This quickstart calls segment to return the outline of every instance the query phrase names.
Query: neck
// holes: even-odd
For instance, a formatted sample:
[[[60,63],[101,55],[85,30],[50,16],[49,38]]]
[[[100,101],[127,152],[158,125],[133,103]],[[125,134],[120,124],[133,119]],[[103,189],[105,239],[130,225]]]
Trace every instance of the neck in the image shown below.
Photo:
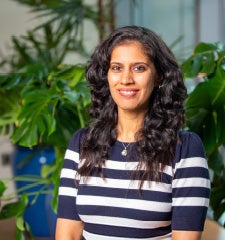
[[[121,141],[122,142],[132,142],[136,141],[135,136],[138,131],[142,128],[143,118],[144,120],[144,114],[140,115],[141,114],[119,114],[118,112],[117,135],[117,140]]]

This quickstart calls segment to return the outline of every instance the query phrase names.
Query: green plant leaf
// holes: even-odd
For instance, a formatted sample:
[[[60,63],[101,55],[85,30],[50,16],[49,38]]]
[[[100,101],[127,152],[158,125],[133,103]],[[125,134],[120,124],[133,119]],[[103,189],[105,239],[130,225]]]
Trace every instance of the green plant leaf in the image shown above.
[[[24,220],[22,216],[20,216],[16,218],[16,227],[21,231],[25,231],[25,226],[24,228],[25,225]]]
[[[218,50],[218,45],[213,43],[208,43],[202,42],[200,43],[196,46],[194,50],[194,54],[201,53],[203,52],[214,51]]]
[[[217,141],[216,141],[219,145],[223,145],[225,142],[225,105],[224,108],[218,108],[218,110],[216,112],[216,116],[215,123],[216,121],[216,126],[215,130],[216,130]]]
[[[23,78],[25,74],[26,75],[25,77],[29,75],[33,77],[32,80],[35,77],[42,80],[48,75],[48,70],[46,66],[42,63],[35,63],[31,64],[27,64],[18,71],[21,75]]]
[[[16,230],[16,240],[26,240],[24,235],[23,232],[21,232],[17,227]]]
[[[216,143],[217,138],[215,130],[216,126],[215,120],[213,112],[209,112],[209,113],[205,119],[204,120],[202,128],[202,137],[205,148],[208,154],[214,151],[217,146],[215,143]]]
[[[187,60],[182,63],[182,70],[184,74],[184,77],[187,78],[195,78],[198,74],[200,72],[201,66],[201,56],[197,55],[198,56],[192,56],[187,59]]]
[[[184,72],[184,76],[187,78],[194,78],[198,76],[198,74],[202,74],[206,76],[210,75],[210,74],[214,73],[216,66],[215,56],[214,52],[208,52],[206,53],[199,53],[193,56],[192,56],[188,59],[182,64],[182,71]]]
[[[199,134],[203,141],[206,148],[207,153],[211,153],[214,149],[216,147],[222,144],[225,140],[224,106],[225,99],[224,80],[219,78],[214,77],[208,80],[197,85],[193,92],[189,95],[185,105],[187,120],[187,124],[189,129]]]
[[[221,203],[222,205],[224,198],[225,200],[225,195],[224,186],[216,186],[211,189],[211,194],[210,203],[214,210],[218,209],[218,205],[219,207]]]
[[[23,220],[23,218],[19,217],[17,217],[16,220],[16,240],[27,240],[27,239],[31,240],[35,240],[34,235],[33,237],[32,231],[28,223]],[[17,221],[19,221],[18,223],[17,225]],[[23,227],[22,225],[23,223]]]
[[[221,153],[218,149],[214,149],[216,150],[209,155],[208,156],[208,164],[211,169],[213,169],[214,179],[214,181],[217,176],[221,176],[221,172],[223,171],[224,165],[223,161],[223,157]]]
[[[16,86],[17,88],[20,87],[21,79],[22,78],[21,74],[15,74],[11,73],[13,74],[8,74],[0,75],[0,89],[3,90],[9,90]]]
[[[5,126],[5,125],[14,123],[16,121],[19,114],[20,108],[21,107],[19,103],[19,95],[18,90],[0,90],[0,94],[3,100],[2,101],[0,107],[0,113],[1,111],[0,120],[0,126]]]
[[[12,139],[14,143],[18,143],[19,145],[24,146],[31,147],[39,144],[38,127],[38,126],[33,124],[29,125],[24,124],[22,125],[16,129],[12,137]],[[23,126],[25,127],[22,127]]]
[[[73,67],[72,70],[73,77],[71,77],[71,80],[69,82],[69,86],[73,87],[77,85],[79,83],[85,80],[85,67],[81,65],[77,65]]]
[[[18,117],[18,123],[19,127],[16,129],[14,134],[12,138],[13,141],[21,145],[30,147],[39,144],[45,136],[50,136],[56,129],[56,120],[54,116],[54,109],[57,102],[57,94],[54,89],[49,89],[41,88],[35,91],[32,91],[32,88],[28,88],[22,92],[22,97],[26,100],[21,108],[20,113]]]
[[[70,103],[75,105],[78,101],[80,97],[80,94],[74,91],[65,91],[64,94],[65,99],[69,101]]]
[[[86,80],[85,82],[80,82],[76,85],[75,90],[75,91],[79,92],[82,97],[82,105],[84,108],[84,109],[88,107],[91,104],[90,93],[89,89],[87,85],[87,84]]]
[[[20,198],[19,201],[13,203],[9,203],[3,206],[0,213],[0,219],[11,218],[9,217],[19,216],[23,213],[26,208],[28,204],[28,198],[26,194],[27,193],[23,193]]]
[[[46,178],[50,176],[55,171],[57,167],[54,163],[53,165],[43,165],[41,169],[41,176],[42,178]]]
[[[224,214],[225,210],[225,202],[221,203],[215,210],[214,208],[214,218],[215,220],[219,220],[222,215]],[[224,198],[225,200],[225,195]]]
[[[215,54],[214,52],[208,52],[210,53],[206,53],[201,56],[201,66],[200,73],[202,74],[206,74],[207,76],[213,73],[214,72],[216,67]]]
[[[221,54],[221,53],[217,51],[223,51],[223,48],[220,43],[213,44],[209,43],[199,43],[196,47],[192,56],[191,56],[186,60],[182,63],[182,70],[186,78],[194,78],[198,76],[198,74],[201,74],[207,76],[214,73],[217,69],[217,67],[216,63]]]
[[[2,181],[0,179],[0,198],[2,196],[4,192],[7,188],[6,184]]]
[[[75,87],[77,84],[78,83],[85,80],[85,67],[86,66],[78,64],[80,65],[73,65],[75,66],[67,65],[60,66],[59,71],[54,73],[53,74],[55,78],[59,80],[63,79],[64,80],[68,80],[68,85],[71,87]],[[60,70],[61,67],[62,70]]]

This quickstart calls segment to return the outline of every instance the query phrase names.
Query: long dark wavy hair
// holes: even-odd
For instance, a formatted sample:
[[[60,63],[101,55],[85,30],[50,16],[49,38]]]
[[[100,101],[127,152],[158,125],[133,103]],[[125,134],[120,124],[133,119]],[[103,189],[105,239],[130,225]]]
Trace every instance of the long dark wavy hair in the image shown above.
[[[162,175],[162,171],[166,165],[170,165],[174,156],[176,144],[178,139],[178,132],[185,122],[183,103],[187,94],[181,71],[172,53],[162,39],[152,31],[143,27],[133,26],[125,26],[117,29],[113,32],[101,43],[96,48],[87,65],[86,74],[86,78],[89,84],[91,95],[92,105],[89,111],[92,120],[86,130],[83,142],[81,148],[80,159],[86,159],[78,171],[79,175],[88,177],[96,170],[100,176],[104,177],[102,173],[102,167],[108,156],[110,148],[115,143],[117,136],[117,124],[118,118],[117,107],[110,94],[107,77],[112,51],[117,46],[132,41],[137,41],[142,44],[145,53],[154,64],[157,74],[160,78],[159,87],[155,87],[149,101],[148,110],[145,115],[142,127],[135,135],[136,141],[133,146],[137,154],[139,163],[133,178],[140,178],[140,189],[145,180],[153,180],[160,181]],[[144,168],[144,171],[139,171]]]

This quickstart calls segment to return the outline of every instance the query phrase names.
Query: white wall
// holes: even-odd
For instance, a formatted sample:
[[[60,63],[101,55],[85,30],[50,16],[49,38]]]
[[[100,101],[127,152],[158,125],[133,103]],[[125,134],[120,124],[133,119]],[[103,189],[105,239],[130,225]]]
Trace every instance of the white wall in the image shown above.
[[[225,31],[224,27],[225,23],[225,18],[224,14],[225,8],[225,1],[223,0],[201,0],[200,2],[199,23],[199,41],[212,42],[221,41],[225,41]]]
[[[25,34],[27,30],[31,29],[39,24],[41,20],[35,18],[36,14],[30,12],[31,9],[25,5],[20,4],[15,1],[11,0],[0,0],[0,52],[7,53],[10,51],[10,39],[13,35],[16,36],[20,36]],[[87,49],[87,50],[91,52],[98,42],[98,36],[96,28],[90,21],[84,21],[84,43]],[[87,59],[80,56],[75,53],[71,53],[65,61],[65,63],[71,64],[76,63],[85,63]],[[91,5],[96,4],[96,0],[86,0],[85,3]],[[0,71],[1,73],[1,68]]]
[[[23,5],[16,2],[12,0],[1,0],[0,3],[0,49],[5,52],[9,50],[8,48],[11,36],[15,35],[18,36],[23,34],[27,31],[25,30],[32,28],[37,20],[32,19],[33,15],[29,12],[30,9]]]

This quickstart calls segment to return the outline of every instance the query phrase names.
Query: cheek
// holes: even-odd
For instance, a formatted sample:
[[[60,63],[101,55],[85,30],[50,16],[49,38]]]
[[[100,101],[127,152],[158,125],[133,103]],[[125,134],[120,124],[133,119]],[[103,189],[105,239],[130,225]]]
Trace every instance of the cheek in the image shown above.
[[[108,77],[108,82],[109,88],[112,88],[113,82],[111,78],[109,79]]]
[[[114,85],[115,85],[113,80],[111,79],[113,78],[108,78],[108,85],[110,93],[112,94],[114,87],[115,89]]]
[[[119,78],[114,75],[110,74],[108,74],[108,83],[110,88],[114,87],[118,82],[119,80],[117,79]]]
[[[143,82],[143,87],[148,91],[152,91],[153,87],[154,89],[155,83],[155,79],[151,76],[147,76],[149,77],[144,78],[142,82]]]
[[[144,92],[145,97],[148,98],[150,97],[153,91],[155,86],[154,81],[152,78],[151,81],[147,83],[146,84],[144,87],[145,91]]]

